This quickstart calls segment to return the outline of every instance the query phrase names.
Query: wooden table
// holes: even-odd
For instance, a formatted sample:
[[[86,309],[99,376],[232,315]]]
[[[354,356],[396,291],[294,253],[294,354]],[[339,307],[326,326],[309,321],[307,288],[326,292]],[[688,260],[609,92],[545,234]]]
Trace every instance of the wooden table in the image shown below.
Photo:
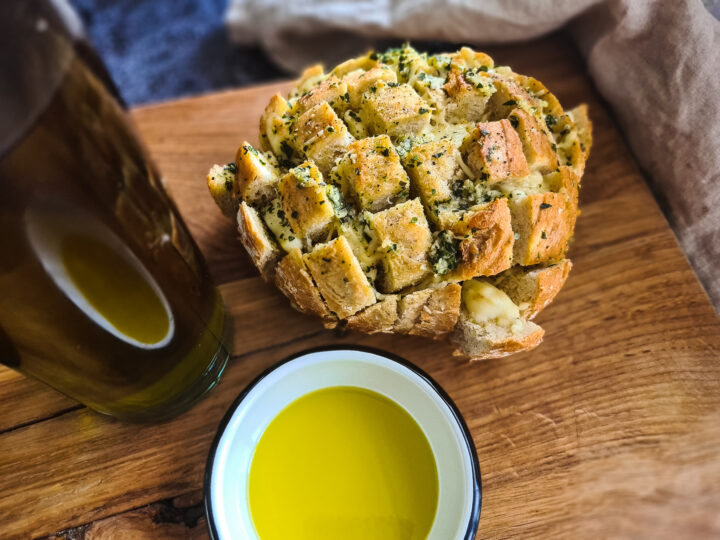
[[[478,538],[594,538],[692,538],[720,536],[720,322],[657,206],[606,107],[595,92],[573,47],[560,36],[541,41],[489,50],[498,61],[543,80],[567,107],[588,101],[595,126],[595,144],[583,183],[582,214],[570,254],[575,266],[561,295],[538,319],[547,331],[544,344],[531,353],[470,365],[451,357],[447,345],[410,337],[340,334],[323,330],[317,321],[294,312],[283,297],[260,279],[243,252],[232,224],[221,216],[204,187],[204,174],[211,163],[229,161],[244,137],[256,142],[257,120],[270,95],[288,84],[271,85],[138,108],[133,114],[189,226],[207,258],[234,320],[236,351],[219,387],[197,407],[171,422],[155,426],[128,425],[98,415],[44,386],[3,368],[0,375],[0,539],[56,535],[67,538],[206,538],[201,489],[206,455],[220,418],[241,389],[263,369],[292,353],[321,344],[361,344],[383,348],[411,360],[435,377],[456,401],[472,431],[482,469],[483,506]]]

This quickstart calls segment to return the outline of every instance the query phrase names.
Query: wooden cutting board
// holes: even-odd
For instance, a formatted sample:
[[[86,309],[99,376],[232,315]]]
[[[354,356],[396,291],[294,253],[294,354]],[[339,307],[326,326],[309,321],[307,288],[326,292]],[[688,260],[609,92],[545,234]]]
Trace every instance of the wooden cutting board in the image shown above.
[[[201,489],[206,456],[220,417],[244,386],[262,370],[292,353],[321,344],[359,344],[383,348],[413,361],[439,381],[459,406],[472,432],[482,469],[483,504],[479,538],[700,538],[720,535],[720,323],[654,200],[607,109],[594,90],[578,55],[564,38],[554,38],[490,51],[497,61],[543,80],[567,107],[587,101],[595,127],[595,145],[583,180],[582,211],[570,255],[575,265],[564,291],[538,319],[547,331],[544,343],[533,352],[471,365],[451,357],[449,346],[417,338],[334,333],[323,330],[318,321],[293,311],[283,297],[259,278],[240,246],[232,223],[222,217],[206,191],[203,177],[210,164],[228,162],[244,138],[256,143],[257,119],[272,93],[288,88],[286,83],[232,91],[136,109],[133,115],[211,269],[234,319],[235,354],[221,383],[203,403],[171,422],[155,426],[130,426],[96,414],[36,382],[2,368],[0,374],[0,538],[24,538],[55,534],[68,538],[206,538]]]

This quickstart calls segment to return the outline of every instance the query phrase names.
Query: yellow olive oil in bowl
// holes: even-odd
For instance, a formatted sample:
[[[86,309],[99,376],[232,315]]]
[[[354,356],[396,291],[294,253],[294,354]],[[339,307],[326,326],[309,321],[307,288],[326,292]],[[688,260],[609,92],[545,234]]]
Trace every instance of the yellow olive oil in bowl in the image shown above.
[[[415,420],[398,404],[375,392],[357,387],[339,386],[314,391],[294,401],[272,420],[256,447],[250,469],[248,493],[251,516],[258,535],[263,540],[309,539],[321,540],[381,538],[387,540],[422,540],[427,537],[435,516],[438,498],[437,468],[430,444]]]
[[[430,376],[405,360],[370,348],[329,346],[306,351],[275,364],[246,387],[226,412],[210,449],[205,476],[205,511],[211,540],[473,540],[479,524],[482,497],[479,466],[472,435],[451,399]]]

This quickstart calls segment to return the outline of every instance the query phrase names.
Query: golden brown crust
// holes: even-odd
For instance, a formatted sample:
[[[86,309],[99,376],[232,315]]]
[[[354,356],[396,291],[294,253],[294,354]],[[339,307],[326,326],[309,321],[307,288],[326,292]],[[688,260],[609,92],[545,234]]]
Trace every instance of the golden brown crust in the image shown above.
[[[487,276],[496,274],[510,267],[512,259],[514,235],[511,225],[511,215],[508,206],[507,199],[502,198],[483,205],[471,208],[462,219],[453,225],[452,230],[457,237],[461,238],[459,247],[460,261],[456,269],[449,274],[450,281],[461,281],[478,276]]]
[[[511,178],[518,178],[526,176],[530,173],[519,136],[506,118],[496,122],[482,122],[478,124],[465,141],[461,150],[465,153],[467,164],[477,176],[481,180],[491,184]]]
[[[409,190],[409,179],[405,171],[400,163],[400,159],[390,139],[386,134],[355,141],[348,146],[347,152],[338,165],[337,170],[345,186],[345,193],[354,200],[360,209],[376,212],[387,208],[398,202],[406,201]]]
[[[395,295],[388,295],[382,300],[347,318],[347,329],[354,330],[369,334],[380,333],[393,333],[394,325],[397,319],[398,297]]]
[[[522,143],[523,151],[531,171],[539,171],[542,173],[547,173],[557,168],[558,164],[557,156],[552,147],[552,142],[550,136],[538,123],[534,117],[521,109],[514,109],[509,117],[511,123],[515,128]]]
[[[385,292],[395,292],[419,281],[431,271],[427,258],[432,239],[429,227],[421,204],[419,199],[413,199],[371,216],[370,223],[378,238],[383,270],[382,282]]]
[[[417,318],[408,333],[414,335],[438,339],[443,337],[454,329],[459,317],[461,301],[461,286],[455,283],[451,283],[439,289],[432,291],[424,305],[420,310]]]
[[[329,104],[323,101],[305,112],[299,117],[292,132],[295,137],[295,145],[296,153],[305,156],[308,160],[312,160],[323,174],[328,174],[335,163],[335,159],[344,154],[348,146],[353,140],[346,127]]]
[[[279,184],[279,191],[281,195],[283,211],[293,230],[303,239],[309,238],[315,241],[326,236],[330,229],[334,215],[333,207],[328,198],[321,174],[313,162],[306,162],[292,170],[282,178]]]
[[[412,135],[420,133],[430,122],[430,112],[428,104],[407,84],[392,86],[380,81],[371,86],[370,91],[364,92],[362,100],[362,110],[373,129],[373,133],[380,134],[385,133],[393,137]]]
[[[398,318],[394,328],[395,332],[404,334],[410,332],[418,318],[422,309],[426,304],[432,292],[432,289],[422,289],[402,296],[398,304]]]
[[[519,236],[515,241],[513,259],[514,264],[531,265],[551,260],[559,260],[563,258],[572,232],[575,216],[566,211],[567,200],[563,193],[546,192],[527,196],[521,200],[513,200],[510,205],[512,215],[513,229]]]
[[[539,81],[495,64],[489,56],[465,47],[454,53],[427,56],[405,46],[382,53],[370,53],[344,62],[327,74],[318,66],[308,69],[286,99],[274,95],[260,122],[262,154],[244,142],[235,162],[212,168],[207,187],[227,215],[237,211],[242,241],[267,280],[279,261],[274,280],[300,311],[320,316],[328,326],[340,323],[362,332],[390,332],[435,337],[451,334],[463,353],[475,358],[498,357],[538,345],[543,331],[529,321],[552,300],[567,277],[571,264],[563,258],[578,215],[578,188],[592,142],[591,125],[584,105],[565,113],[556,98]],[[472,309],[472,320],[462,316],[463,309]]]
[[[349,99],[350,105],[354,108],[359,108],[361,104],[362,96],[371,86],[376,85],[380,82],[391,83],[396,83],[397,79],[395,72],[391,69],[387,67],[373,67],[367,71],[351,73],[345,79],[348,85]]]
[[[236,195],[240,200],[244,200],[251,204],[263,204],[274,198],[279,178],[278,171],[268,158],[258,152],[248,141],[243,141],[236,154],[235,162],[237,170],[237,179],[235,185]]]
[[[521,330],[512,332],[497,326],[489,328],[474,323],[462,309],[457,325],[450,337],[450,341],[457,347],[453,352],[453,356],[467,357],[472,361],[501,358],[517,352],[532,350],[540,344],[544,335],[544,330],[533,322],[523,321]]]
[[[341,236],[329,242],[316,245],[310,253],[304,255],[304,259],[316,284],[328,307],[339,317],[343,319],[372,304],[376,301],[374,292],[361,268],[359,263],[345,237]]]
[[[240,202],[237,196],[236,182],[236,178],[229,176],[225,166],[215,164],[209,171],[206,177],[207,186],[217,205],[225,216],[234,218],[237,214]]]
[[[348,91],[347,82],[336,77],[331,76],[316,86],[312,88],[299,98],[296,104],[297,113],[301,113],[309,109],[322,102],[326,102],[335,109],[340,109],[344,108],[345,101],[344,96]]]
[[[325,304],[318,289],[308,271],[300,250],[295,248],[283,258],[277,266],[275,272],[275,284],[290,300],[294,308],[303,313],[318,316],[330,323],[336,320]]]
[[[448,75],[448,82],[442,87],[450,100],[446,112],[447,118],[452,121],[473,122],[481,120],[484,116],[487,103],[491,95],[492,80],[486,72],[474,72],[474,85],[468,82],[458,64],[457,59],[454,59]]]
[[[270,281],[273,277],[275,265],[282,255],[280,250],[269,236],[260,217],[255,209],[249,206],[244,201],[240,204],[237,216],[237,220],[240,239],[251,259],[260,272],[265,281]]]
[[[451,140],[442,139],[414,146],[407,154],[405,160],[405,166],[413,183],[412,187],[415,194],[419,195],[426,208],[431,209],[437,204],[451,199],[452,195],[451,186],[452,180],[458,176],[458,158],[459,152]],[[436,218],[434,212],[428,212],[431,217]]]
[[[287,123],[283,120],[283,115],[287,114],[290,110],[290,104],[278,93],[273,95],[260,120],[260,138],[261,148],[265,151],[271,151],[277,156],[283,155],[283,151],[280,141],[290,135]]]
[[[556,264],[527,267],[517,266],[501,274],[493,281],[494,285],[506,293],[520,309],[521,316],[525,319],[531,320],[552,302],[566,281],[572,267],[571,260],[562,260]]]

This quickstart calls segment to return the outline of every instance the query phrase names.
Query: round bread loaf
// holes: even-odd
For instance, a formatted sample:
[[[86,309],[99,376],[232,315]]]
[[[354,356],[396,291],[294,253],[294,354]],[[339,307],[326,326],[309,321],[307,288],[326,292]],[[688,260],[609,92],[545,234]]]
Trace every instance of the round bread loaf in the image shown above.
[[[474,359],[499,357],[538,346],[544,331],[530,320],[556,296],[572,267],[565,255],[578,213],[578,190],[591,143],[591,129],[585,105],[565,112],[555,97],[539,81],[494,64],[488,55],[465,47],[454,53],[427,55],[406,46],[381,53],[373,52],[343,63],[326,73],[318,66],[308,69],[286,99],[279,94],[272,97],[260,121],[260,151],[244,141],[232,163],[214,166],[206,177],[210,191],[224,213],[237,219],[242,243],[264,278],[276,284],[299,311],[321,317],[327,327],[339,325],[367,333],[390,332],[449,339],[459,354]]]

